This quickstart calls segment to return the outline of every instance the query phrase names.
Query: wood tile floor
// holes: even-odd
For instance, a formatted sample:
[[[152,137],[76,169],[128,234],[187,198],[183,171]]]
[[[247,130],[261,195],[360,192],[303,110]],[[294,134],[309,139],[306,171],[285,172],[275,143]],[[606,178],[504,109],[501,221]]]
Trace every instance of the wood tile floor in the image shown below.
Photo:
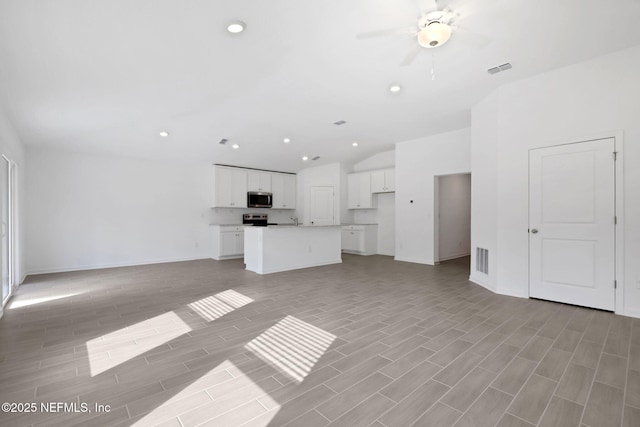
[[[40,425],[291,426],[592,426],[640,426],[640,320],[556,303],[499,296],[468,282],[468,259],[454,260],[435,267],[397,262],[382,256],[361,257],[345,255],[343,264],[262,276],[244,270],[241,260],[221,261],[207,260],[36,276],[30,277],[10,303],[0,321],[0,402],[36,403],[35,413],[0,413],[0,426]]]

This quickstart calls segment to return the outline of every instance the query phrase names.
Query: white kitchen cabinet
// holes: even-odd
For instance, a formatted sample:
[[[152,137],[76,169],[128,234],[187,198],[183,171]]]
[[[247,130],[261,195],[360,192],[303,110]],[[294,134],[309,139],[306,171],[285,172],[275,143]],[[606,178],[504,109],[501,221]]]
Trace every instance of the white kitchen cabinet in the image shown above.
[[[376,193],[395,192],[395,169],[384,169],[380,170],[371,171],[371,192]]]
[[[263,171],[247,170],[247,191],[258,192],[272,192],[272,173]]]
[[[218,225],[212,226],[213,238],[213,253],[212,258],[219,260],[238,258],[242,258],[244,255],[244,226],[238,225]]]
[[[371,172],[361,172],[347,175],[348,185],[348,209],[359,209],[372,208],[371,176]]]
[[[346,225],[342,227],[342,252],[364,255],[373,255],[377,253],[377,225]]]
[[[214,194],[212,207],[220,207],[243,208],[247,208],[247,171],[244,169],[220,166],[215,165],[214,168]]]
[[[277,209],[296,209],[296,186],[297,180],[296,175],[279,173],[274,173],[271,175],[272,193],[272,208]]]

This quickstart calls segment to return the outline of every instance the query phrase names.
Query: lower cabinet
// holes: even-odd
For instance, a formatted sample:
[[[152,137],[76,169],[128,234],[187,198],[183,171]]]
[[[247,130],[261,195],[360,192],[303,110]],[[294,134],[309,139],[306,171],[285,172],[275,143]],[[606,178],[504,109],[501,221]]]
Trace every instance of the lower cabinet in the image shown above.
[[[342,252],[364,255],[373,255],[377,253],[377,225],[346,225],[342,227]]]
[[[212,258],[219,260],[237,258],[243,258],[244,254],[244,226],[217,226],[212,226],[213,230],[213,253]]]

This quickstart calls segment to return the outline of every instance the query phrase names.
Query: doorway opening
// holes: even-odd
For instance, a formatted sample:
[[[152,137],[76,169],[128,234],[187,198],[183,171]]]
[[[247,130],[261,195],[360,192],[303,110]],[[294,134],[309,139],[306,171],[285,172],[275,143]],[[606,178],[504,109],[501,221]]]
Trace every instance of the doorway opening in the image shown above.
[[[15,164],[3,154],[0,163],[0,212],[1,220],[0,269],[2,279],[1,290],[1,297],[2,307],[6,304],[13,291],[16,282],[15,277],[15,190]]]
[[[463,173],[459,174],[434,176],[434,260],[436,264],[440,262],[470,256],[471,237],[471,173]]]

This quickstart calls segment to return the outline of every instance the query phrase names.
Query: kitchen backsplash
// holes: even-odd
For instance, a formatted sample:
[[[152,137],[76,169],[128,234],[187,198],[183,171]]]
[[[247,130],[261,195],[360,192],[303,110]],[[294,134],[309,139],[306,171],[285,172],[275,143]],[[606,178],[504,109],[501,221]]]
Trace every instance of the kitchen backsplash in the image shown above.
[[[233,208],[211,208],[209,211],[209,224],[242,224],[242,215],[246,213],[264,213],[268,214],[268,221],[274,223],[290,223],[294,221],[291,218],[297,215],[295,210],[264,209],[254,208],[241,209]]]

